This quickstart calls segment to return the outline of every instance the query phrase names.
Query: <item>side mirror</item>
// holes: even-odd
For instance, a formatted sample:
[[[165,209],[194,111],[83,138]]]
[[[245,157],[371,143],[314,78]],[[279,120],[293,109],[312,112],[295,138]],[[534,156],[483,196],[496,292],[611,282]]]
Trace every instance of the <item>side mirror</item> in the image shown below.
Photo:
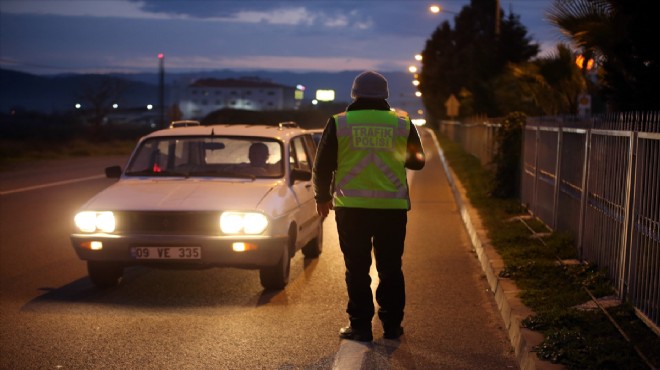
[[[309,171],[297,169],[292,169],[290,179],[290,184],[292,184],[296,181],[310,181],[312,177],[312,173]]]
[[[119,166],[113,166],[105,168],[105,174],[107,178],[120,178],[122,171],[121,167]]]

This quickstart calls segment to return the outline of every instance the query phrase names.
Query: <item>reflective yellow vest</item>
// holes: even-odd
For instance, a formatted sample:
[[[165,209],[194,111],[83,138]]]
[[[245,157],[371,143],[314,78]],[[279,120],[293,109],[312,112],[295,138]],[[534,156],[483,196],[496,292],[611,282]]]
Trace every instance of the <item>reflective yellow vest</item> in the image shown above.
[[[410,205],[405,166],[407,141],[410,130],[410,120],[391,111],[371,110],[357,110],[334,115],[337,130],[338,148],[338,167],[335,174],[335,187],[334,206],[377,209],[409,209]]]

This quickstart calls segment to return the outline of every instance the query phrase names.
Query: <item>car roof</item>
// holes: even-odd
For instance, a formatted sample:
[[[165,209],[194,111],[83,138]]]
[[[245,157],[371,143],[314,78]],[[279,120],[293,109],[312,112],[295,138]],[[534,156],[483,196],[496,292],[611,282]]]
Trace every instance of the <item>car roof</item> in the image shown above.
[[[282,140],[286,140],[292,137],[307,133],[309,133],[309,131],[288,123],[281,125],[265,125],[243,124],[222,124],[199,126],[189,126],[177,127],[159,130],[148,134],[145,138],[173,136],[209,136],[213,135],[224,136],[268,137]]]

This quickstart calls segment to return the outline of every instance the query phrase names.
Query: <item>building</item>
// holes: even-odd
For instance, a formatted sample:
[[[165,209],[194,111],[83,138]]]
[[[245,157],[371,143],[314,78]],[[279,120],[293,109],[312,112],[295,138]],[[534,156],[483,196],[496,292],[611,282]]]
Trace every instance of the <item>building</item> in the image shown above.
[[[186,87],[184,92],[179,100],[179,105],[183,118],[190,119],[200,119],[214,111],[222,109],[232,109],[262,111],[294,109],[296,105],[295,92],[296,88],[277,84],[257,78],[221,79],[206,78],[197,80]]]

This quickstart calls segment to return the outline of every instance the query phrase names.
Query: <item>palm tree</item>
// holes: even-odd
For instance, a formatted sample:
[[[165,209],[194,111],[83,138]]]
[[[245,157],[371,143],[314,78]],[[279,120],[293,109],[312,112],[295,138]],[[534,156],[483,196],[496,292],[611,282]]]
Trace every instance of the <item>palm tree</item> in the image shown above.
[[[654,0],[555,0],[547,15],[548,19],[554,24],[580,49],[587,55],[593,55],[602,71],[601,88],[611,107],[617,110],[638,110],[659,109],[658,88],[660,84],[660,53],[657,47],[657,42],[653,37],[660,32],[660,23],[657,19],[656,5]]]
[[[578,97],[587,88],[586,80],[574,62],[574,54],[567,45],[559,44],[555,52],[547,56],[538,58],[530,62],[509,65],[506,73],[499,77],[494,88],[499,105],[505,112],[520,111],[524,112],[528,115],[543,115],[576,114]]]

